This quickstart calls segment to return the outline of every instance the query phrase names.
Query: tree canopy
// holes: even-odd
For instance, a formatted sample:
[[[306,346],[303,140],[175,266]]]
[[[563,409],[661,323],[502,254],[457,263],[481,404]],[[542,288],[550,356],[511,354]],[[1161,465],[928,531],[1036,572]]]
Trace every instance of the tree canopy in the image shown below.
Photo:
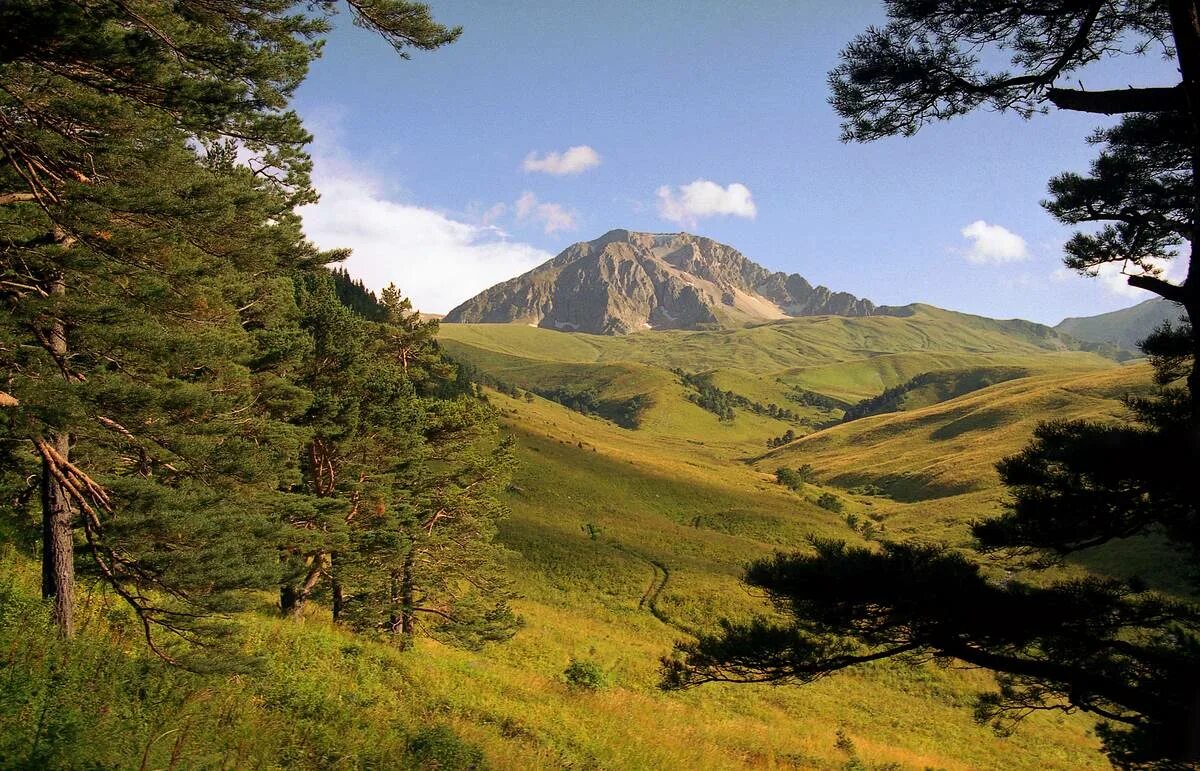
[[[317,200],[305,147],[310,138],[289,102],[321,47],[339,3],[264,0],[161,3],[16,0],[0,11],[0,252],[0,356],[5,469],[24,508],[40,507],[41,527],[26,531],[42,550],[43,593],[54,600],[54,618],[63,635],[74,633],[75,546],[88,556],[78,567],[102,580],[134,609],[154,650],[171,659],[168,639],[194,641],[199,630],[242,589],[278,585],[295,568],[288,560],[302,509],[322,523],[338,519],[310,459],[326,439],[359,443],[362,395],[321,369],[339,357],[362,369],[377,340],[406,334],[386,323],[370,334],[339,311],[325,264],[345,257],[345,251],[321,252],[305,239],[294,207]],[[344,7],[356,24],[380,33],[402,56],[452,43],[460,31],[435,22],[425,4],[399,0],[349,0]],[[391,400],[367,399],[366,406],[409,416],[423,412],[416,374],[401,366],[389,384],[364,374],[367,388],[390,388]],[[373,439],[401,457],[422,440],[409,429]],[[451,379],[452,370],[434,349],[426,353],[429,378]],[[311,297],[325,286],[321,308]],[[338,492],[352,502],[357,488]]]
[[[1200,337],[1195,336],[1200,305],[1200,266],[1190,251],[1200,215],[1200,7],[1191,0],[1061,0],[1032,4],[1007,0],[887,0],[888,24],[857,36],[842,52],[842,63],[830,73],[831,102],[842,117],[845,141],[869,141],[893,135],[910,135],[932,122],[954,118],[980,108],[1013,111],[1025,117],[1053,108],[1121,117],[1118,125],[1098,130],[1090,140],[1103,148],[1089,175],[1066,173],[1052,180],[1046,209],[1065,224],[1101,225],[1078,232],[1066,245],[1066,265],[1090,275],[1106,264],[1121,264],[1130,284],[1182,305],[1193,325],[1192,354],[1200,352]],[[1064,85],[1098,60],[1137,55],[1159,55],[1175,60],[1181,79],[1176,83],[1134,88],[1122,83],[1096,90]],[[1200,368],[1189,373],[1192,402],[1189,419],[1200,445]],[[1162,260],[1183,259],[1188,262],[1184,281],[1178,285],[1162,278]]]

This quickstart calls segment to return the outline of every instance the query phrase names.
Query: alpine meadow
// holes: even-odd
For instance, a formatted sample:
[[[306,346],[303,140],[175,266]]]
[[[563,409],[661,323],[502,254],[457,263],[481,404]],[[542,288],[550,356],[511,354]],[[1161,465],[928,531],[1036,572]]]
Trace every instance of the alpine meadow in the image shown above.
[[[0,0],[0,769],[983,769],[1200,769],[1200,260],[1200,0],[876,0],[678,4],[449,0]]]

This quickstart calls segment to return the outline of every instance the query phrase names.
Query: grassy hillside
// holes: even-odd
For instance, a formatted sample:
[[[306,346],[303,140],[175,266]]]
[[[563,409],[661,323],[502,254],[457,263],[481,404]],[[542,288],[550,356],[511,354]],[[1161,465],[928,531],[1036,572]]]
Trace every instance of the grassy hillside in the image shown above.
[[[1047,328],[1025,322],[1003,322],[917,305],[905,316],[803,318],[723,331],[658,331],[615,337],[558,332],[521,325],[443,325],[439,338],[450,355],[516,387],[540,391],[567,386],[594,389],[602,398],[623,399],[645,394],[650,405],[643,416],[644,428],[652,434],[679,439],[699,438],[725,448],[729,456],[757,455],[769,439],[790,430],[800,436],[841,419],[841,409],[806,405],[796,392],[811,392],[848,406],[927,372],[971,368],[1019,367],[1033,374],[1085,372],[1115,367],[1115,362],[1092,353],[1068,349],[1071,344]],[[797,414],[796,420],[781,420],[740,408],[732,421],[724,420],[689,401],[688,390],[671,370],[709,374],[715,386],[765,406],[773,404]]]
[[[1162,299],[1151,299],[1125,309],[1089,317],[1079,317],[1065,318],[1054,329],[1082,340],[1114,344],[1127,351],[1137,351],[1138,343],[1165,321],[1177,322],[1184,313],[1181,307]]]
[[[735,330],[705,331],[662,330],[615,336],[564,333],[518,324],[443,324],[441,335],[443,341],[510,356],[562,363],[627,361],[697,370],[737,367],[756,372],[866,358],[889,353],[938,352],[1033,354],[1078,349],[1078,344],[1060,336],[1048,327],[1021,321],[999,321],[916,304],[907,309],[909,315],[858,317],[821,316],[786,320]]]
[[[880,395],[863,400],[845,410],[843,420],[847,421],[878,414],[916,409],[938,403],[1000,382],[1030,376],[1030,371],[1019,367],[1004,367],[983,366],[963,369],[939,370],[920,374],[900,385],[884,390]]]
[[[1000,495],[990,464],[1025,441],[1037,420],[1049,416],[1116,416],[1123,392],[1143,388],[1149,374],[1084,352],[1064,350],[1022,327],[919,308],[907,318],[806,319],[729,332],[661,333],[604,338],[511,326],[444,326],[441,340],[450,353],[520,391],[489,394],[518,448],[519,472],[506,495],[511,514],[501,531],[525,626],[511,642],[466,652],[425,640],[406,652],[332,626],[319,597],[300,622],[276,618],[271,596],[238,619],[242,652],[257,665],[236,675],[184,673],[145,657],[135,625],[110,598],[92,597],[80,640],[62,644],[39,622],[36,563],[10,549],[0,571],[0,659],[9,675],[0,679],[0,765],[34,767],[469,767],[476,757],[492,768],[716,769],[753,768],[1077,769],[1106,767],[1087,717],[1036,713],[1009,739],[972,721],[972,699],[995,684],[985,672],[881,662],[803,687],[709,686],[677,694],[657,689],[659,659],[694,631],[766,609],[738,580],[745,562],[778,550],[805,549],[810,535],[866,542],[865,536],[966,542],[968,521],[997,510]],[[924,406],[826,428],[773,418],[739,405],[729,421],[704,408],[674,369],[707,375],[713,387],[755,403],[782,405],[815,424],[837,420],[844,405],[924,372],[1018,366],[1028,375]],[[521,391],[584,386],[609,399],[648,394],[652,403],[635,431]],[[806,463],[816,467],[819,481],[794,492],[774,482],[774,469]],[[597,690],[568,682],[564,673],[574,660],[600,677]],[[802,438],[768,454],[765,441],[790,427]],[[64,703],[53,688],[66,680],[89,697]],[[826,492],[842,501],[841,512],[817,504]],[[1076,568],[1112,569],[1114,560]]]
[[[653,403],[638,430],[626,430],[542,400],[500,397],[510,426],[521,438],[523,468],[504,538],[522,557],[528,587],[549,579],[553,590],[542,598],[565,612],[593,602],[593,614],[610,613],[614,603],[633,613],[640,606],[677,636],[756,606],[736,579],[745,560],[779,549],[802,548],[809,534],[861,541],[865,536],[967,543],[969,522],[999,510],[1001,494],[992,464],[1024,444],[1038,421],[1051,417],[1112,417],[1122,414],[1121,396],[1148,388],[1149,371],[1075,349],[1046,329],[1021,322],[999,322],[917,306],[905,317],[798,319],[733,331],[635,334],[617,338],[560,333],[514,325],[444,326],[440,337],[451,354],[523,389],[546,383],[581,382],[610,394],[648,393]],[[883,707],[849,731],[860,750],[870,743],[876,762],[912,767],[1042,768],[1094,764],[1086,720],[1028,724],[1012,739],[1000,740],[968,721],[973,689],[989,687],[982,673],[894,669],[853,672],[807,688],[707,688],[664,699],[745,699],[774,715],[770,735],[795,737],[807,748],[772,761],[801,758],[800,767],[829,767],[849,760],[820,738],[856,712],[860,697]],[[672,368],[708,374],[713,385],[752,401],[785,405],[813,423],[779,421],[739,407],[727,421],[695,405]],[[942,374],[901,401],[905,411],[819,429],[841,417],[843,407],[930,372]],[[1133,573],[1153,561],[1154,544],[1124,544],[1120,557],[1071,568]],[[795,494],[774,483],[775,468],[814,464],[820,480]],[[914,682],[938,683],[913,710],[929,718],[911,723],[896,710]],[[760,439],[791,427],[802,438],[769,454]],[[807,406],[791,397],[804,392],[833,400],[821,407]],[[816,504],[823,493],[832,492],[843,505],[836,513]],[[1041,745],[1026,756],[1021,741]],[[745,755],[734,765],[762,763]]]
[[[32,765],[137,765],[144,753],[150,766],[342,767],[419,765],[462,747],[477,749],[494,768],[842,768],[855,759],[869,768],[1103,768],[1085,718],[1035,715],[1014,738],[1001,739],[971,721],[970,700],[993,683],[982,673],[881,664],[805,687],[713,686],[678,694],[656,689],[658,660],[690,629],[712,626],[720,617],[745,615],[759,604],[737,581],[742,563],[778,548],[802,548],[809,533],[857,538],[838,516],[811,503],[816,491],[796,496],[746,464],[730,464],[718,448],[619,428],[542,400],[491,395],[517,440],[521,469],[508,497],[513,512],[503,531],[526,625],[513,641],[478,652],[459,651],[426,640],[407,652],[332,627],[317,606],[300,622],[274,619],[265,596],[261,612],[241,617],[245,653],[258,658],[258,667],[235,677],[187,674],[143,657],[131,620],[94,602],[82,638],[70,646],[54,642],[50,631],[32,624],[37,571],[26,559],[8,555],[0,595],[0,650],[10,674],[0,708],[9,766],[32,758]],[[597,665],[607,683],[597,691],[569,685],[562,674],[573,658]],[[49,686],[65,678],[88,685],[95,698],[69,704],[55,702]],[[102,703],[132,703],[136,713],[115,715],[96,707]],[[48,730],[71,739],[52,743],[58,754],[39,754]],[[853,756],[838,747],[839,730],[854,743]]]
[[[866,417],[800,439],[767,455],[757,464],[761,467],[812,463],[821,478],[845,488],[869,484],[882,488],[888,496],[902,500],[923,500],[996,487],[999,483],[992,466],[998,458],[1021,449],[1037,423],[1047,419],[1120,417],[1125,411],[1119,400],[1125,394],[1146,392],[1151,387],[1149,365],[1134,365],[1096,373],[1036,376],[1009,380],[933,406],[897,413]]]
[[[850,511],[889,538],[969,546],[968,523],[998,512],[1005,496],[994,466],[998,459],[1020,451],[1039,422],[1050,419],[1116,420],[1128,416],[1121,398],[1150,392],[1151,369],[1144,363],[1124,367],[1086,374],[1044,375],[1005,381],[929,407],[858,419],[800,439],[756,459],[755,466],[765,473],[778,468],[811,464],[820,482],[838,488]],[[1174,561],[1155,539],[1135,539],[1109,545],[1076,557],[1076,566],[1122,577],[1138,576],[1165,590],[1189,593],[1193,590],[1186,578],[1170,571]]]

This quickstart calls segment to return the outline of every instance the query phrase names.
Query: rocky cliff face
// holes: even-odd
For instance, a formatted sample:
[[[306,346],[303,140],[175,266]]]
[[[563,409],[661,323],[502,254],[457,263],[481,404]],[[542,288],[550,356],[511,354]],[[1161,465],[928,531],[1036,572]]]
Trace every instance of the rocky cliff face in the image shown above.
[[[444,319],[449,323],[502,323],[520,321],[547,328],[605,334],[622,334],[647,329],[682,329],[744,324],[797,316],[826,315],[865,316],[877,312],[870,301],[810,284],[800,275],[768,271],[730,247],[705,238],[686,234],[654,234],[614,230],[595,240],[572,245],[550,261],[522,275],[491,288],[453,309]]]

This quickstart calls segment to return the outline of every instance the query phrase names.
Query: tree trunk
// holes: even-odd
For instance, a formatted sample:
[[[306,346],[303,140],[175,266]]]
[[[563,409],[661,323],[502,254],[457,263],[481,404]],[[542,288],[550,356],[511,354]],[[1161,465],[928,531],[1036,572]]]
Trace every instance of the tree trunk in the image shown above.
[[[61,636],[69,638],[75,634],[74,611],[74,597],[75,579],[74,570],[73,513],[67,491],[51,473],[49,460],[43,459],[40,487],[43,525],[42,568],[42,597],[54,599],[53,620]],[[42,332],[45,348],[62,370],[64,378],[70,381],[71,377],[66,363],[69,352],[65,324],[55,317]],[[65,459],[69,459],[70,437],[66,432],[58,431],[46,435],[45,441]],[[50,284],[49,295],[59,299],[67,290],[61,274],[54,277]],[[55,237],[63,248],[71,248],[72,239],[56,229]]]
[[[400,591],[401,595],[401,633],[406,641],[411,640],[414,632],[414,598],[413,571],[416,549],[410,546],[403,563]]]
[[[1200,323],[1200,264],[1197,259],[1196,240],[1200,230],[1200,3],[1195,0],[1169,0],[1168,5],[1183,87],[1187,100],[1192,132],[1192,204],[1189,264],[1183,286],[1185,307],[1192,325],[1192,341],[1193,363],[1187,379],[1190,409],[1189,420],[1192,468],[1200,468]],[[1195,697],[1187,715],[1185,744],[1188,761],[1200,761],[1200,682],[1193,686]]]
[[[48,460],[43,459],[41,479],[41,496],[43,531],[42,558],[42,593],[44,598],[53,598],[53,620],[61,636],[69,638],[75,634],[74,611],[74,597],[75,579],[74,570],[73,513],[66,491],[50,472]],[[45,440],[66,459],[69,452],[69,439],[66,434],[55,433]]]
[[[297,587],[293,584],[285,584],[280,587],[280,606],[281,614],[285,616],[293,615],[297,613],[297,602],[298,596]]]
[[[341,583],[334,579],[331,583],[332,605],[332,619],[334,623],[339,622],[344,609],[344,598]]]
[[[392,572],[390,591],[392,606],[390,617],[390,630],[399,637],[398,643],[401,648],[407,648],[411,643],[414,632],[414,598],[413,569],[415,561],[415,547],[410,544],[400,570]]]
[[[1190,423],[1194,460],[1200,461],[1200,324],[1200,265],[1197,261],[1195,242],[1200,229],[1200,4],[1195,0],[1171,0],[1168,4],[1177,56],[1192,126],[1192,225],[1191,252],[1186,277],[1183,285],[1186,309],[1192,323],[1193,365],[1187,381],[1190,393]]]
[[[282,586],[280,590],[280,604],[282,615],[300,616],[307,601],[319,582],[322,575],[327,569],[329,557],[325,552],[318,552],[311,557],[308,572],[299,586],[290,584]]]
[[[337,553],[330,553],[329,568],[331,592],[332,620],[336,624],[341,618],[344,608],[344,599],[341,581],[338,578],[335,568],[335,564],[338,557]]]

